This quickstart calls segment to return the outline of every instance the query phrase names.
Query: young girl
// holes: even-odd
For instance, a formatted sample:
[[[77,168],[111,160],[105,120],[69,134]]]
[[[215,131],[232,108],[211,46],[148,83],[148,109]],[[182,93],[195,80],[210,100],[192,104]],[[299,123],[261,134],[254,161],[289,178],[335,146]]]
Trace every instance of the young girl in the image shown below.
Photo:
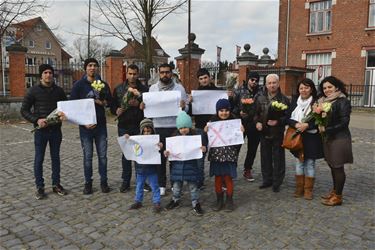
[[[179,161],[170,161],[171,166],[171,170],[170,177],[173,184],[173,197],[169,204],[166,207],[168,210],[176,208],[180,205],[181,192],[184,180],[186,181],[189,187],[191,195],[191,200],[194,213],[199,216],[203,215],[203,211],[200,205],[199,200],[199,192],[198,183],[200,179],[200,173],[198,165],[198,159],[193,160]],[[194,135],[195,133],[192,129],[192,121],[190,116],[185,113],[187,112],[181,111],[178,115],[176,119],[177,135],[179,136]],[[202,146],[201,148],[204,153],[206,150],[206,146]],[[169,151],[165,151],[165,156],[168,157],[170,153]]]
[[[217,201],[213,209],[215,211],[221,210],[224,206],[224,194],[222,189],[223,183],[225,183],[226,189],[226,198],[225,211],[229,212],[233,211],[234,207],[233,202],[233,178],[237,178],[237,164],[240,147],[240,145],[230,145],[232,146],[227,146],[211,148],[209,150],[209,154],[208,159],[210,162],[210,176],[215,176],[215,190],[217,198]],[[230,102],[226,99],[219,99],[216,104],[216,114],[211,120],[211,122],[228,120],[236,118],[231,114],[231,107]],[[207,132],[209,128],[206,126],[204,130]],[[242,133],[245,129],[241,126]]]
[[[144,192],[144,186],[147,179],[148,179],[150,185],[152,190],[153,195],[152,197],[152,201],[154,205],[153,210],[155,213],[159,213],[161,211],[160,200],[160,191],[158,183],[157,165],[151,164],[141,164],[135,163],[136,177],[136,188],[135,203],[131,205],[129,209],[138,209],[142,207],[143,196]],[[153,123],[151,120],[146,118],[140,122],[140,135],[150,135],[155,133]],[[162,143],[159,143],[159,147],[162,148]],[[125,137],[130,137],[126,133]]]

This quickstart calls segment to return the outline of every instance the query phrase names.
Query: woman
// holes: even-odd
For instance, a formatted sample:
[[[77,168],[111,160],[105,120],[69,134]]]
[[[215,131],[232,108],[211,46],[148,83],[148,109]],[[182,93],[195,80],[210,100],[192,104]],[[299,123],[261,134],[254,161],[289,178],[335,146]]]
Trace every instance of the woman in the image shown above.
[[[346,177],[344,169],[344,163],[353,163],[352,146],[351,134],[349,130],[349,125],[351,109],[351,105],[346,93],[344,83],[340,80],[333,76],[328,76],[322,80],[319,86],[322,96],[318,101],[318,103],[328,102],[332,104],[331,110],[328,114],[328,122],[325,127],[319,126],[320,133],[325,133],[325,139],[323,142],[324,153],[325,159],[330,167],[333,181],[333,190],[328,194],[322,197],[322,204],[329,206],[342,205],[342,193]]]
[[[299,152],[291,152],[297,158],[295,167],[296,171],[296,188],[294,196],[299,198],[303,195],[305,199],[312,200],[313,196],[313,189],[315,177],[315,160],[323,157],[323,151],[322,142],[314,119],[305,122],[304,120],[308,114],[312,111],[312,105],[316,102],[317,96],[317,92],[314,83],[311,79],[305,78],[297,84],[297,90],[298,96],[292,100],[291,107],[292,113],[290,118],[287,122],[289,126],[293,127],[300,131],[302,136],[304,160],[302,163],[298,158]]]

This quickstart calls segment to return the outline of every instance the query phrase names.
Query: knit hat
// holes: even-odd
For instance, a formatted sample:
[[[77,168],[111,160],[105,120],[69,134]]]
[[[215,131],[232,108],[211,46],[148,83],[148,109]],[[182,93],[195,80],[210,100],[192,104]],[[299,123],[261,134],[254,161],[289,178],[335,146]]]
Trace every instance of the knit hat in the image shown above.
[[[97,66],[99,66],[99,65],[98,61],[94,58],[89,58],[85,60],[84,63],[84,70],[86,70],[88,64],[93,62],[96,63]]]
[[[41,64],[39,67],[39,76],[41,77],[43,72],[46,70],[51,70],[53,75],[54,75],[54,69],[51,65],[47,64]]]
[[[231,109],[231,105],[228,99],[219,99],[216,104],[216,112],[217,112],[222,109],[226,109],[229,110]]]
[[[249,79],[256,78],[257,80],[258,82],[260,78],[260,77],[258,73],[256,72],[250,72],[249,75]]]
[[[192,128],[192,120],[190,116],[184,111],[180,111],[177,116],[176,121],[176,125],[177,129],[184,128]]]
[[[145,127],[153,128],[152,129],[154,132],[154,128],[153,121],[147,118],[143,119],[140,123],[140,134],[143,134],[143,131]]]

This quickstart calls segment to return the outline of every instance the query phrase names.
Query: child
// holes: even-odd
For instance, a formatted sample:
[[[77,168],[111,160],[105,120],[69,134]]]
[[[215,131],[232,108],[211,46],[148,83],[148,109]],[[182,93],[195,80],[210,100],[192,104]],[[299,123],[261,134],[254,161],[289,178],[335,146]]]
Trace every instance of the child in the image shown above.
[[[209,150],[209,154],[208,159],[210,162],[210,176],[215,176],[215,190],[217,198],[217,201],[213,209],[215,211],[221,210],[224,206],[224,196],[222,188],[224,182],[226,189],[226,198],[225,211],[229,212],[233,211],[234,207],[233,202],[233,178],[237,178],[237,169],[236,171],[238,157],[239,153],[240,145],[230,145],[232,146],[227,146],[211,148]],[[211,120],[211,122],[233,119],[235,118],[231,113],[231,107],[230,102],[226,99],[219,99],[216,104],[216,114]],[[207,125],[204,130],[205,132],[209,131]],[[244,129],[241,125],[241,130],[244,131]]]
[[[169,204],[165,208],[169,210],[179,207],[180,203],[182,185],[185,180],[187,182],[190,190],[193,209],[196,215],[201,216],[203,215],[203,211],[198,200],[199,200],[199,195],[198,182],[200,179],[200,173],[198,165],[198,159],[182,161],[170,161],[171,167],[171,172],[170,177],[173,184],[173,197]],[[192,129],[192,121],[190,116],[185,113],[187,112],[181,111],[178,115],[176,119],[177,135],[182,136],[190,135],[194,135],[195,133]],[[202,152],[206,152],[206,146],[201,146]],[[170,152],[165,150],[165,156],[168,157]]]
[[[142,207],[143,196],[144,192],[144,186],[147,178],[153,194],[152,201],[154,205],[153,210],[155,213],[159,213],[161,211],[160,200],[160,191],[158,183],[157,165],[151,164],[141,164],[135,163],[136,177],[136,188],[135,203],[131,205],[129,209],[138,209]],[[155,133],[153,123],[151,120],[146,118],[140,122],[140,135],[150,135]],[[157,145],[162,149],[162,142]],[[124,136],[129,137],[127,134]]]

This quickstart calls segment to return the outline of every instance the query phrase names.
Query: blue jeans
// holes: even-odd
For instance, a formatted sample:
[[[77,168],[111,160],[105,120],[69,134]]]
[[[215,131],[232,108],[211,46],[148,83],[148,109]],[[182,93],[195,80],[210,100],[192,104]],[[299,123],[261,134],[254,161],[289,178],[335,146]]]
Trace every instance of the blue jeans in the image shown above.
[[[52,185],[56,185],[60,183],[60,147],[62,139],[61,127],[47,127],[42,129],[36,130],[34,134],[35,155],[34,162],[34,169],[35,183],[37,188],[44,187],[43,170],[43,165],[46,148],[48,143],[49,143],[51,161],[52,163]]]
[[[315,175],[315,160],[313,159],[306,159],[301,163],[297,158],[296,163],[296,175],[304,175],[308,177],[314,177]]]
[[[189,181],[187,182],[190,190],[192,205],[194,208],[197,203],[198,203],[199,197],[199,190],[196,182],[189,182]],[[173,184],[173,200],[176,201],[180,200],[181,196],[181,192],[183,184],[183,181],[174,181]]]
[[[124,154],[122,154],[122,177],[123,181],[126,185],[130,186],[130,184],[132,173],[132,161],[128,160],[124,157]],[[122,136],[126,134],[133,135],[138,135],[140,131],[139,132],[139,128],[136,128],[126,129],[118,127],[118,136]]]
[[[135,201],[138,202],[143,203],[144,185],[147,179],[148,179],[149,184],[151,187],[153,195],[152,200],[153,204],[160,204],[160,189],[158,183],[158,175],[156,174],[136,174],[136,190]]]
[[[81,144],[83,151],[83,158],[84,172],[85,182],[87,183],[92,181],[93,169],[92,170],[93,148],[93,143],[95,143],[98,159],[98,163],[100,179],[102,184],[107,183],[107,130],[106,125],[99,125],[93,129],[87,129],[81,125],[79,129],[80,133]]]

